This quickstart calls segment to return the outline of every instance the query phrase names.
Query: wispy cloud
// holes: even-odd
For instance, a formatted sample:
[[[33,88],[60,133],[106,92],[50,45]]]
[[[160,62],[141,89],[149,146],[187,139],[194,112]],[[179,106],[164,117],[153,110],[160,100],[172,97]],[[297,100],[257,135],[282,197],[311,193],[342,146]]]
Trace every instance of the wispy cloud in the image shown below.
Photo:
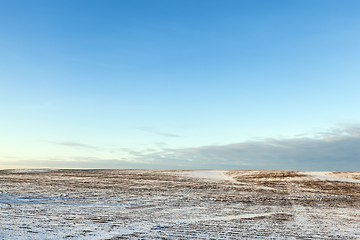
[[[143,131],[150,132],[161,136],[168,137],[182,137],[176,134],[169,133],[165,133],[158,131],[153,128],[149,127],[137,127],[134,129],[137,129]]]
[[[165,142],[157,142],[154,144],[158,147],[162,147],[161,148],[167,145]]]
[[[157,134],[162,136],[169,137],[182,137],[178,135],[177,134],[165,133],[160,133],[158,132]]]
[[[62,142],[58,142],[46,141],[49,143],[59,145],[70,147],[77,147],[93,149],[98,149],[100,148],[90,145],[77,142],[69,141]]]

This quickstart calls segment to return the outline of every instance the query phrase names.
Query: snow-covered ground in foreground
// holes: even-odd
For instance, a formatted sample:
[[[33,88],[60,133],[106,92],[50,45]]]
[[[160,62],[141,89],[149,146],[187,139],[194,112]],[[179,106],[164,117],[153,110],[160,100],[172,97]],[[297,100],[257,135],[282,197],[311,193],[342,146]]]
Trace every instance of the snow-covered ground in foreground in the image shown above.
[[[286,171],[174,171],[139,170],[72,171],[57,171],[53,170],[24,171],[3,171],[0,175],[0,239],[245,239],[360,239],[360,183],[334,181],[314,178],[334,174],[330,172],[323,175],[317,173]],[[351,173],[353,177],[359,175]]]

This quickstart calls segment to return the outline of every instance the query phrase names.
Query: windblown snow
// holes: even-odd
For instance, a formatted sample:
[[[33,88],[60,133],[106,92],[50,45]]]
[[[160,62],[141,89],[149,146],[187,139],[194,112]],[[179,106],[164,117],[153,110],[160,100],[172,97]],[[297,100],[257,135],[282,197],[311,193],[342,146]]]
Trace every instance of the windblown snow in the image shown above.
[[[360,239],[360,173],[352,172],[308,172],[286,171],[209,171],[121,170],[6,170],[0,172],[0,239],[245,239]]]

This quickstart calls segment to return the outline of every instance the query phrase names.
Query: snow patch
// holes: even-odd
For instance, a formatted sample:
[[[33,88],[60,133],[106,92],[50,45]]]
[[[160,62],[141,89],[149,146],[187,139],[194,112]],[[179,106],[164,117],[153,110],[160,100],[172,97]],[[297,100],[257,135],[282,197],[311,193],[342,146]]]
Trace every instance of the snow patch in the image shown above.
[[[327,176],[333,172],[319,172],[307,171],[303,173],[309,175],[310,175],[319,179],[323,180],[338,181],[345,182],[356,183],[360,183],[360,180],[345,178],[333,177]]]
[[[224,172],[225,171],[217,170],[194,170],[192,171],[176,172],[177,175],[181,175],[190,177],[195,178],[206,180],[217,181],[222,181],[226,180],[231,181],[232,179],[231,177],[226,175]]]

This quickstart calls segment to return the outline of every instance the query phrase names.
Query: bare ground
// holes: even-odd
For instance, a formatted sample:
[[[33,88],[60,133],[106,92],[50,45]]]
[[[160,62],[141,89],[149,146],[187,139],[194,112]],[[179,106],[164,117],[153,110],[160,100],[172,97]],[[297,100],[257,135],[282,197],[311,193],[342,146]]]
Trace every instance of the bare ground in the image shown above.
[[[360,183],[319,179],[304,172],[288,171],[177,171],[155,170],[56,170],[58,171],[28,172],[0,171],[0,239],[7,239],[360,239]],[[359,173],[336,172],[328,174],[338,177],[356,179]]]

